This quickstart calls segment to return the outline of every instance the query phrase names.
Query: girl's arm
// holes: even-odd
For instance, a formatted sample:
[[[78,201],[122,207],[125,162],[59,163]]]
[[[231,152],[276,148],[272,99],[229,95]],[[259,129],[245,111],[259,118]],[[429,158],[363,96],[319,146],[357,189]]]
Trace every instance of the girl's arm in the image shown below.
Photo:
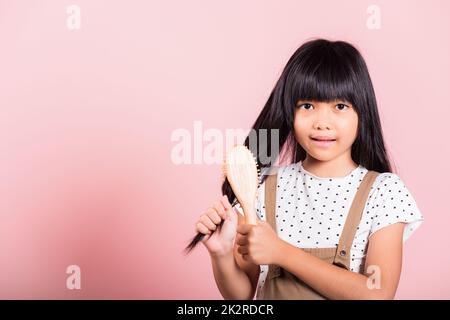
[[[250,300],[253,299],[256,289],[260,271],[259,265],[250,262],[244,261],[241,255],[237,251],[237,246],[235,242],[233,252],[223,255],[211,255],[213,271],[216,283],[224,299]],[[241,224],[245,223],[244,218],[238,213],[238,223]]]
[[[374,233],[370,238],[365,267],[365,272],[368,276],[347,270],[328,263],[286,242],[282,241],[281,249],[282,253],[279,257],[277,264],[295,275],[323,295],[331,299],[393,299],[397,288],[400,276],[402,264],[402,252],[404,223],[395,223]],[[375,288],[378,280],[379,288]]]

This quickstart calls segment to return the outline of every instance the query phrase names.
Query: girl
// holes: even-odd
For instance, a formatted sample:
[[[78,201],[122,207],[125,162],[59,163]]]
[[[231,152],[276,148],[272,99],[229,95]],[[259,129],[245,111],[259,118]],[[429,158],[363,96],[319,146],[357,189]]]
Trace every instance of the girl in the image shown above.
[[[256,205],[259,221],[257,226],[246,225],[241,210],[227,180],[222,187],[224,196],[201,215],[196,225],[196,230],[206,235],[202,241],[210,254],[214,276],[219,290],[225,299],[253,299],[256,291],[256,299],[393,299],[398,285],[402,262],[402,245],[420,225],[423,218],[411,194],[399,177],[393,173],[385,149],[375,95],[366,64],[357,49],[345,42],[320,39],[307,42],[300,47],[289,60],[253,127],[257,134],[262,129],[277,129],[280,153],[289,155],[289,165],[275,167],[275,161],[280,159],[280,154],[271,154],[271,130],[266,144],[255,151],[258,164],[265,171],[258,193]],[[262,163],[263,152],[268,154],[271,163]],[[249,147],[249,136],[244,143]],[[220,225],[220,230],[213,232]]]

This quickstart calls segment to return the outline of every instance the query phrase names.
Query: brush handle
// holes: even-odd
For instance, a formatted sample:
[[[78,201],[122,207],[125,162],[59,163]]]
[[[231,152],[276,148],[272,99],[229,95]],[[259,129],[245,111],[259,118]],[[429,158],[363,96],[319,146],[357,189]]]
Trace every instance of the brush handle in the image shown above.
[[[255,205],[247,204],[243,204],[242,209],[243,209],[245,218],[246,224],[257,225],[258,217],[257,219],[256,212],[254,206]]]

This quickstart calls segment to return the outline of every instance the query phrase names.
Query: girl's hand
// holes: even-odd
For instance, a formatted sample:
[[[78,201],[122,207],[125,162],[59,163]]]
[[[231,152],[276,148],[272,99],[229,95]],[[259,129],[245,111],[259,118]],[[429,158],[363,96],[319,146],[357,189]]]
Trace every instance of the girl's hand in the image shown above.
[[[273,229],[267,222],[259,220],[257,225],[242,224],[238,226],[237,231],[238,233],[236,241],[238,247],[238,251],[242,256],[245,261],[248,261],[258,265],[265,264],[277,264],[280,257],[284,241],[280,239]]]
[[[196,231],[206,235],[201,242],[203,243],[211,255],[215,255],[217,256],[232,253],[237,228],[238,220],[237,214],[230,204],[226,195],[225,195],[214,203],[212,207],[206,210],[200,217],[196,225]],[[222,220],[224,220],[222,227],[219,231],[215,231]]]

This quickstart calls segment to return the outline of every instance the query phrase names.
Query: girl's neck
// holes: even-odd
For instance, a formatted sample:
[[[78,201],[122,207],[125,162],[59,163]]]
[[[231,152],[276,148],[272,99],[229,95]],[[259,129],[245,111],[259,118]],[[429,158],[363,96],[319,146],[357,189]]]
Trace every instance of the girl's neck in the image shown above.
[[[353,161],[349,155],[343,155],[337,158],[331,160],[325,161],[318,160],[312,157],[307,154],[306,159],[302,161],[302,165],[304,169],[313,174],[319,177],[327,177],[332,178],[345,177],[359,166]]]

